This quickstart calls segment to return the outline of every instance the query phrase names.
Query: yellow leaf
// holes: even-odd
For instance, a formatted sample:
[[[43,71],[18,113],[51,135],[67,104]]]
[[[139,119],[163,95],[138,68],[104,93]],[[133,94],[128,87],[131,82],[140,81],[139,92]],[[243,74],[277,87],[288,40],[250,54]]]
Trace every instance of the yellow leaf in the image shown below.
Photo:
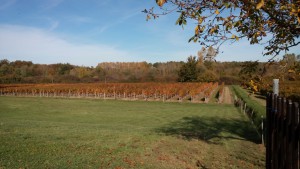
[[[239,41],[239,37],[235,36],[237,37],[235,37],[236,41]]]
[[[280,9],[282,10],[284,10],[288,7],[284,6],[281,6]]]
[[[203,21],[203,18],[201,16],[198,20],[198,22],[200,25]]]
[[[195,29],[195,35],[198,35],[199,33],[199,26],[197,25]]]
[[[264,5],[264,0],[262,0],[257,4],[256,9],[259,9],[263,7]]]
[[[233,34],[231,38],[234,39],[236,38],[236,35]]]
[[[254,91],[258,92],[258,86],[253,86]]]
[[[209,34],[213,34],[214,33],[216,29],[214,27],[209,30]]]
[[[220,13],[218,9],[215,11],[215,14],[219,15]]]
[[[156,2],[161,8],[164,4],[164,2],[165,4],[167,0],[156,0]]]

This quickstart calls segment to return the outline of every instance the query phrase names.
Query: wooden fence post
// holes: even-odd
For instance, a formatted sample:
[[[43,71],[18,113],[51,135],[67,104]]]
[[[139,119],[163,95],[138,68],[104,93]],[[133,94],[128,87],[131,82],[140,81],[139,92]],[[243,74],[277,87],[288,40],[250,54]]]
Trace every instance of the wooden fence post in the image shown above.
[[[284,162],[282,166],[284,168],[288,167],[287,166],[287,145],[286,147],[287,143],[287,117],[286,119],[287,115],[287,102],[286,98],[283,98],[282,103],[283,105],[282,110],[282,130],[283,134],[282,139],[282,150],[281,154],[283,155],[283,160]]]
[[[270,93],[268,93],[266,101],[266,126],[267,124],[266,129],[266,169],[271,169],[271,163],[272,155],[271,151],[272,143],[271,139],[272,127],[271,129],[272,120],[271,122],[272,118],[271,114],[272,108],[272,94]]]
[[[277,105],[277,95],[273,95],[272,102],[273,102],[272,107],[272,147],[271,154],[272,152],[272,157],[271,162],[272,160],[272,164],[271,168],[275,169],[276,167],[276,159],[277,161],[276,154],[277,154],[276,149],[277,141],[276,143],[277,135],[277,131],[276,133],[277,128],[276,123]]]
[[[283,129],[282,122],[282,98],[280,97],[278,97],[277,102],[277,109],[278,107],[277,116],[277,132],[278,130],[277,135],[277,142],[278,140],[277,149],[278,166],[278,168],[282,168],[283,167],[282,165],[284,162],[282,151],[282,143],[283,145],[282,140],[284,140],[280,138],[283,138],[283,134],[282,127]]]
[[[299,127],[299,104],[295,102],[293,105],[292,121],[291,126],[292,124],[292,132],[291,143],[293,148],[292,149],[292,157],[291,161],[292,165],[292,168],[296,168],[295,169],[299,168],[299,151],[298,153],[299,147],[299,132],[297,130]]]
[[[291,117],[292,113],[292,102],[290,99],[288,102],[287,120],[286,132],[287,134],[287,146],[286,144],[287,150],[287,154],[286,158],[287,162],[287,168],[291,168],[291,163],[290,163],[292,159],[292,153],[291,155],[292,151],[291,138],[291,121],[292,115]]]

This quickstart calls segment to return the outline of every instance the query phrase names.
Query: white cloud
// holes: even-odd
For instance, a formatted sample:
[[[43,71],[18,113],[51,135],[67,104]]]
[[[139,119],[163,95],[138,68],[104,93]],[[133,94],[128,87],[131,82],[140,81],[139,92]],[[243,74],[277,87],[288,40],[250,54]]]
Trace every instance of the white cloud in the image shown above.
[[[123,61],[127,59],[130,59],[129,54],[125,51],[120,50],[113,46],[102,44],[88,44],[72,43],[56,35],[41,29],[36,28],[12,25],[0,25],[0,58],[5,58],[11,60],[30,60],[36,63],[69,63],[79,65],[96,66],[98,62],[111,61]]]

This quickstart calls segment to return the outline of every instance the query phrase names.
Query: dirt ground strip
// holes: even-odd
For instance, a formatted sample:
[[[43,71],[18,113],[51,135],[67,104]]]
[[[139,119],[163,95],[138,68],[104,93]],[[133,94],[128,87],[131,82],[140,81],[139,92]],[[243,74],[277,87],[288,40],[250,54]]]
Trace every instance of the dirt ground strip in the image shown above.
[[[233,103],[232,100],[232,95],[229,88],[226,86],[224,88],[223,100],[223,104],[232,104]]]

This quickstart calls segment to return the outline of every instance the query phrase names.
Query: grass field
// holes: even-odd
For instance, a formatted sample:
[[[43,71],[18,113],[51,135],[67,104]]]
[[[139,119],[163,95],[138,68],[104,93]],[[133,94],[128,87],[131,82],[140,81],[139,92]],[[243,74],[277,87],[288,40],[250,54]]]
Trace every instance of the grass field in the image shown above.
[[[7,97],[0,97],[0,168],[119,168],[191,168],[264,168],[264,149],[262,145],[258,144],[259,140],[254,128],[248,121],[235,107],[230,105],[150,102],[79,99],[33,98]]]

